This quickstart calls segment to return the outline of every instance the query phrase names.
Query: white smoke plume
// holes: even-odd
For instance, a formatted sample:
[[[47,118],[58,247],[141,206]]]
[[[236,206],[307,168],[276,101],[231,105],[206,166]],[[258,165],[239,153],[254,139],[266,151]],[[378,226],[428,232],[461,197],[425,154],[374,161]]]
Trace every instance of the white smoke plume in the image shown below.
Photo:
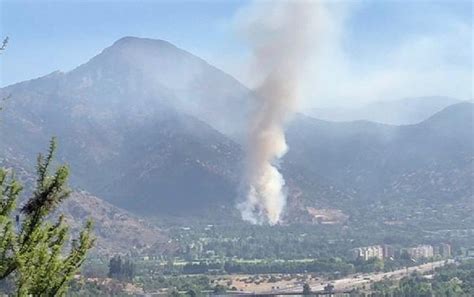
[[[289,116],[293,113],[301,96],[300,91],[305,68],[312,46],[313,34],[317,34],[312,28],[314,12],[317,7],[317,2],[301,1],[282,1],[274,3],[265,3],[257,15],[245,29],[252,48],[254,59],[254,68],[261,81],[255,89],[257,107],[250,124],[247,148],[246,169],[244,182],[246,190],[246,200],[238,205],[244,220],[259,224],[266,223],[273,225],[279,222],[286,204],[285,181],[278,169],[278,160],[284,156],[288,149],[285,139],[284,130],[284,125]]]

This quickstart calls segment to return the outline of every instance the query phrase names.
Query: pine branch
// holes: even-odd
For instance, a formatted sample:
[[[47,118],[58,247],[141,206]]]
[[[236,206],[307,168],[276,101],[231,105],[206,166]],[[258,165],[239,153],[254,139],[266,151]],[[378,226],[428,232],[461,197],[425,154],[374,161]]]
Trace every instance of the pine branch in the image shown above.
[[[46,221],[47,216],[53,212],[70,194],[70,190],[67,185],[69,174],[68,166],[59,166],[50,176],[50,170],[56,148],[56,142],[53,137],[46,156],[39,155],[37,165],[37,179],[36,188],[32,196],[22,208],[20,212],[24,217],[21,230],[17,232],[14,228],[15,220],[11,215],[22,187],[13,177],[9,179],[5,170],[0,169],[0,280],[14,273],[17,277],[17,296],[53,296],[62,295],[67,289],[67,285],[84,261],[87,253],[94,243],[94,239],[92,235],[92,222],[88,221],[77,239],[73,240],[70,252],[64,257],[63,252],[68,239],[69,228],[62,214],[54,224]]]
[[[2,46],[0,48],[0,52],[5,50],[9,41],[9,37],[7,37],[9,36],[5,37],[2,43]]]

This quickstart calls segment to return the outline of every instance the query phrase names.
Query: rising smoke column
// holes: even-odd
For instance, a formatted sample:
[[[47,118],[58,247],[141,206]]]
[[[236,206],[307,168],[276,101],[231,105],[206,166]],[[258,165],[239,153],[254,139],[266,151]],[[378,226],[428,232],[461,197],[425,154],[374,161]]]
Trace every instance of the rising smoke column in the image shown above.
[[[243,219],[255,223],[268,223],[272,225],[278,223],[286,204],[285,181],[278,169],[278,160],[284,156],[288,149],[285,139],[284,130],[284,123],[294,111],[299,97],[300,84],[310,48],[311,33],[316,34],[310,30],[315,3],[306,1],[285,1],[268,6],[263,10],[257,19],[249,24],[247,31],[255,60],[255,70],[262,81],[255,90],[258,105],[250,123],[248,141],[246,151],[246,168],[244,182],[246,193],[246,200],[237,206],[241,212]]]

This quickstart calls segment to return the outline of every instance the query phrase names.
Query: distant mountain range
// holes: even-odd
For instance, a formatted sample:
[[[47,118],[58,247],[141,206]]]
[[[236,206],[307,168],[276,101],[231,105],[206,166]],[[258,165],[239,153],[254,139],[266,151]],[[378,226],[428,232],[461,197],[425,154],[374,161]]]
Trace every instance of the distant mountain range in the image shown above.
[[[419,124],[399,126],[386,125],[365,121],[360,121],[336,123],[313,119],[302,116],[293,121],[288,129],[290,150],[285,160],[305,169],[308,177],[321,178],[350,193],[359,200],[381,200],[396,197],[400,199],[439,199],[454,200],[472,196],[472,182],[474,178],[474,160],[473,117],[474,107],[472,103],[465,102],[452,105],[435,114]]]
[[[307,112],[308,115],[323,120],[344,122],[349,121],[364,120],[387,124],[400,125],[416,124],[428,118],[435,113],[452,104],[460,103],[461,101],[450,97],[434,96],[429,97],[406,98],[398,100],[389,100],[373,102],[360,107],[346,108],[342,107],[338,108],[318,108],[312,109]]]
[[[17,164],[26,170],[32,170],[36,154],[43,150],[52,134],[59,138],[59,161],[71,164],[73,185],[137,215],[160,216],[168,215],[185,216],[203,214],[216,215],[222,207],[232,210],[238,196],[243,154],[242,146],[246,123],[255,99],[251,91],[230,76],[192,55],[164,41],[127,37],[118,41],[88,62],[67,73],[56,72],[41,78],[20,83],[1,89],[0,96],[10,94],[0,121],[0,163]],[[444,202],[463,201],[473,196],[473,104],[445,98],[424,100],[416,112],[402,121],[416,124],[397,126],[366,121],[334,122],[299,115],[286,127],[290,151],[280,165],[287,182],[290,201],[288,214],[305,212],[306,207],[331,207],[348,210],[369,201],[420,199]],[[287,221],[298,220],[295,216],[288,215]],[[397,103],[399,112],[404,104]],[[383,119],[383,113],[378,113],[379,119]]]

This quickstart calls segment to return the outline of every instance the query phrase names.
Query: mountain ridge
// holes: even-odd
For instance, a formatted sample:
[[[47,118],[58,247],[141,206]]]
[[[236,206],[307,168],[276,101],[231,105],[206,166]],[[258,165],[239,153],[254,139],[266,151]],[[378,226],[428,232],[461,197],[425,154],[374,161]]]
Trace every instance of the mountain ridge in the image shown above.
[[[148,49],[135,49],[137,42],[155,42],[128,37],[109,47],[104,63],[102,53],[68,73],[54,73],[48,76],[0,89],[1,94],[11,93],[13,97],[7,104],[0,129],[5,141],[0,143],[0,159],[14,159],[28,170],[32,169],[35,157],[52,135],[59,136],[58,162],[70,163],[75,187],[84,189],[114,204],[141,215],[161,216],[168,213],[184,216],[219,212],[221,206],[232,209],[239,196],[243,157],[242,142],[237,141],[245,135],[247,118],[254,100],[252,92],[229,76],[204,68],[196,72],[194,58],[187,56],[192,62],[169,60],[159,57],[161,50],[143,55]],[[349,122],[331,122],[298,115],[286,128],[290,150],[280,164],[287,183],[290,205],[286,219],[291,221],[293,213],[300,213],[309,207],[332,207],[348,210],[358,203],[377,200],[431,199],[444,203],[449,200],[473,196],[468,182],[472,175],[472,136],[472,119],[458,114],[470,109],[463,105],[441,111],[420,123],[400,126],[361,121]],[[179,73],[188,71],[197,75],[183,79],[182,84],[192,91],[172,87],[181,81],[170,80],[168,87],[153,83],[172,74],[179,78]],[[116,51],[128,58],[139,55],[141,60],[151,57],[148,64],[129,67],[110,53]],[[196,101],[201,105],[199,110],[194,109]],[[135,57],[126,63],[136,63]]]
[[[333,121],[340,122],[360,120],[366,120],[385,124],[402,125],[416,124],[426,119],[435,113],[450,105],[464,101],[453,98],[442,96],[426,96],[422,97],[405,98],[397,100],[385,100],[368,103],[359,107],[350,107],[316,108],[309,110],[306,114],[312,117]]]

